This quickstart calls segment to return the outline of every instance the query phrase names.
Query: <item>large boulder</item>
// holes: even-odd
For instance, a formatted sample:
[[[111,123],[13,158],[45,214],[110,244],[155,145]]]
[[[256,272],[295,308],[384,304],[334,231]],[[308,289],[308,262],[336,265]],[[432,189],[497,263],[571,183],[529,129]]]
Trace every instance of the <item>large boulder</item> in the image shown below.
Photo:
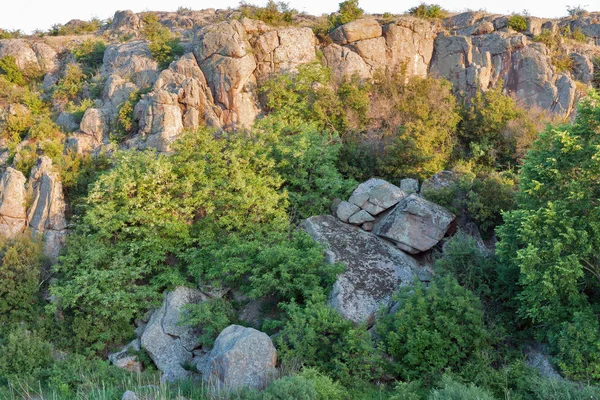
[[[101,70],[103,75],[108,76],[115,74],[123,78],[127,78],[139,88],[146,87],[154,83],[158,75],[158,64],[151,54],[147,42],[143,41],[131,41],[131,42],[112,44],[108,45],[105,51]]]
[[[366,18],[360,19],[345,24],[337,28],[330,33],[331,40],[340,45],[343,45],[354,42],[364,40],[375,38],[382,36],[382,28],[375,18]]]
[[[142,25],[142,21],[133,11],[129,10],[123,10],[121,11],[116,11],[113,17],[112,23],[109,28],[113,33],[118,34],[135,34],[141,29]]]
[[[411,194],[400,201],[393,210],[377,222],[375,229],[377,235],[392,241],[401,249],[412,254],[427,251],[437,244],[446,234],[455,218],[453,214],[444,208],[415,194]]]
[[[242,24],[237,19],[205,27],[201,29],[195,42],[194,54],[211,90],[215,103],[222,108],[221,121],[222,125],[232,127],[249,127],[254,121],[258,113],[256,93],[256,80],[254,74],[256,67],[256,61],[252,51],[248,36]]]
[[[379,214],[392,207],[408,194],[396,186],[384,180],[377,178],[372,178],[367,181],[360,184],[353,192],[349,200],[349,202],[359,207],[374,216]]]
[[[204,373],[205,381],[220,388],[228,390],[234,390],[245,387],[261,389],[266,386],[269,377],[274,375],[277,356],[276,350],[268,335],[252,328],[247,328],[237,325],[230,325],[219,334],[210,353],[207,369]]]
[[[21,69],[24,69],[31,66],[39,67],[37,56],[35,52],[27,41],[23,39],[4,39],[0,41],[0,58],[9,56],[14,57],[16,65]]]
[[[200,290],[183,287],[177,287],[174,291],[167,293],[161,307],[153,313],[141,337],[141,344],[153,361],[159,370],[163,372],[162,380],[175,381],[189,377],[189,372],[182,366],[193,359],[193,350],[199,347],[198,338],[199,330],[180,324],[180,318],[184,311],[185,306],[191,304],[198,304],[207,298]]]
[[[65,216],[66,206],[64,198],[62,183],[57,172],[54,171],[51,159],[47,156],[43,156],[38,158],[36,165],[32,169],[28,184],[28,188],[32,201],[27,218],[29,226],[34,234],[43,234],[45,241],[45,255],[49,257],[52,261],[56,261],[60,252],[65,242],[67,231],[67,224]]]
[[[11,238],[23,231],[26,225],[26,191],[25,187],[26,179],[24,175],[18,170],[8,167],[3,174],[0,183],[0,235],[7,238]]]
[[[383,33],[388,51],[388,56],[384,66],[394,72],[404,69],[404,73],[408,76],[413,76],[426,77],[428,72],[434,49],[434,42],[436,35],[436,28],[428,21],[418,18],[403,17],[384,26]]]
[[[257,67],[255,74],[259,82],[263,81],[276,73],[286,73],[295,72],[298,66],[304,64],[312,62],[316,60],[316,48],[317,40],[312,30],[307,27],[295,27],[269,31],[252,40]]]
[[[327,67],[331,68],[333,74],[338,77],[343,78],[349,78],[355,75],[363,79],[371,77],[373,70],[365,61],[361,56],[349,48],[335,44],[331,44],[323,49],[324,60]]]
[[[340,312],[343,317],[357,323],[366,321],[372,323],[381,305],[388,305],[393,294],[402,285],[409,285],[416,279],[426,281],[430,280],[430,273],[426,268],[420,267],[414,259],[389,243],[373,234],[364,231],[356,227],[344,223],[332,216],[315,216],[304,221],[303,227],[313,239],[325,246],[327,261],[331,263],[341,262],[345,265],[346,269],[338,278],[333,287],[329,302],[332,307]]]

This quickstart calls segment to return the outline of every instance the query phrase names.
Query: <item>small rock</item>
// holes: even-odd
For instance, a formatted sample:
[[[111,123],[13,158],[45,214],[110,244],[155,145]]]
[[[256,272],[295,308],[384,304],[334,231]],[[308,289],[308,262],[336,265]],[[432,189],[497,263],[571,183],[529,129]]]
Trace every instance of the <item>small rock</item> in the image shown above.
[[[338,206],[336,210],[336,216],[343,222],[348,222],[350,217],[360,211],[360,208],[354,204],[346,201],[342,201]]]
[[[136,339],[124,347],[121,351],[114,353],[108,354],[108,360],[114,365],[120,368],[136,373],[141,373],[143,369],[142,363],[138,360],[137,356],[130,354],[130,350],[135,351],[140,351],[140,346],[139,341],[140,340]]]
[[[406,178],[401,180],[400,185],[400,189],[403,191],[410,193],[417,193],[419,190],[419,182],[417,179],[411,178]]]
[[[123,400],[138,400],[138,396],[133,392],[129,390],[128,390],[123,394],[122,399]]]
[[[374,227],[374,223],[372,222],[366,222],[361,225],[361,227],[362,229],[368,232],[370,232],[372,231]]]
[[[360,225],[366,222],[370,222],[374,221],[374,217],[366,211],[365,210],[361,210],[355,214],[350,217],[348,221],[349,223],[357,225]]]

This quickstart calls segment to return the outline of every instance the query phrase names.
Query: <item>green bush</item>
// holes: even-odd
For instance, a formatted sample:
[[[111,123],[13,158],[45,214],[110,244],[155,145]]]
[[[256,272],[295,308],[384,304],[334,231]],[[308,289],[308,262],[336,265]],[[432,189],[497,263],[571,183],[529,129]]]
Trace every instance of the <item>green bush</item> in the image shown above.
[[[7,80],[17,85],[23,86],[26,82],[22,72],[17,65],[14,56],[5,56],[0,59],[0,74],[4,75]]]
[[[466,203],[466,207],[469,213],[476,222],[483,234],[488,234],[497,226],[501,224],[502,220],[502,213],[513,210],[516,206],[516,196],[517,192],[514,178],[508,173],[497,173],[493,172],[486,175],[480,176],[473,181],[470,191],[467,194]]]
[[[116,132],[111,133],[111,140],[112,140],[118,143],[128,135],[136,132],[138,128],[137,122],[135,119],[134,113],[135,105],[140,101],[142,94],[147,93],[150,89],[150,88],[142,90],[135,90],[130,93],[128,99],[118,107],[118,114],[116,122]]]
[[[3,325],[14,324],[24,321],[33,321],[35,317],[32,311],[41,303],[38,292],[41,279],[42,267],[44,262],[43,249],[43,243],[39,238],[31,239],[27,234],[11,240],[3,239],[0,243],[0,332]]]
[[[292,368],[296,366],[314,367],[346,385],[353,386],[380,376],[380,360],[369,333],[364,325],[357,325],[345,319],[336,311],[332,309],[321,300],[309,303],[302,307],[293,303],[283,306],[288,318],[283,327],[275,339],[278,355],[284,367]]]
[[[525,17],[517,14],[511,16],[508,20],[508,26],[512,29],[518,32],[522,32],[526,30],[527,28],[527,21]]]
[[[435,19],[446,18],[448,12],[440,7],[439,5],[435,4],[431,4],[421,3],[420,5],[410,8],[408,12],[410,15],[422,18],[429,19]]]
[[[380,318],[377,324],[377,330],[385,350],[395,359],[389,366],[390,372],[403,379],[425,379],[433,377],[446,369],[457,370],[490,347],[491,339],[484,325],[481,303],[474,294],[459,285],[455,279],[447,275],[435,280],[426,288],[421,284],[417,284],[412,288],[401,289],[397,297],[398,309],[395,313]]]
[[[189,305],[185,309],[185,313],[182,315],[180,323],[186,325],[196,327],[201,327],[201,332],[198,336],[198,343],[204,346],[213,347],[214,341],[223,329],[232,324],[235,319],[235,313],[231,304],[226,299],[209,299],[198,304]]]
[[[303,368],[299,375],[300,376],[314,383],[317,394],[316,400],[342,400],[346,398],[346,390],[338,382],[334,382],[330,377],[321,373],[317,370],[313,368]]]
[[[52,364],[52,346],[48,343],[44,341],[34,332],[29,331],[20,326],[8,334],[5,339],[0,342],[0,381],[23,381],[32,380],[33,382],[44,377],[47,369]]]
[[[94,41],[89,39],[76,46],[72,51],[72,52],[77,62],[78,62],[84,67],[84,71],[88,76],[99,69],[103,63],[103,59],[106,46],[102,40],[98,40]]]
[[[548,29],[543,29],[541,33],[534,37],[533,41],[542,43],[552,52],[559,50],[562,44],[562,39],[560,34],[554,33]]]
[[[150,42],[148,46],[153,57],[158,63],[161,68],[165,68],[177,57],[183,55],[184,49],[180,43],[180,39],[176,37],[164,26],[160,23],[156,14],[149,12],[143,15],[142,20],[144,24],[142,31],[142,35]]]
[[[59,24],[54,24],[48,32],[49,35],[54,36],[79,35],[87,34],[95,32],[102,26],[102,21],[96,18],[94,18],[89,21],[78,21],[73,24],[67,24],[63,25]]]
[[[560,380],[536,377],[529,380],[526,393],[533,399],[538,400],[593,400],[600,399],[600,388],[597,386],[583,385],[579,383],[566,380]]]
[[[573,59],[567,54],[559,53],[552,56],[551,61],[552,59],[552,65],[556,68],[557,72],[572,72],[575,66]]]
[[[188,261],[188,269],[193,276],[197,276],[203,282],[211,282],[213,286],[228,285],[239,287],[252,298],[273,297],[282,302],[294,301],[302,304],[315,296],[323,298],[338,274],[344,270],[341,264],[330,264],[325,261],[323,250],[309,235],[301,230],[290,234],[276,232],[252,237],[236,235],[220,235],[221,237],[196,249],[191,250],[186,257]]]
[[[294,9],[290,9],[288,4],[282,1],[276,2],[273,0],[269,0],[265,6],[266,7],[261,7],[248,4],[241,2],[239,8],[242,16],[253,19],[260,20],[272,26],[285,26],[290,25],[294,22],[294,18],[298,13],[298,11]]]
[[[86,77],[80,65],[78,64],[68,64],[62,77],[58,80],[57,84],[53,88],[52,99],[66,103],[69,101],[74,99],[79,96],[85,82]]]
[[[358,19],[363,16],[364,12],[359,6],[359,0],[347,0],[340,3],[338,12],[331,15],[330,19],[332,27],[335,28],[347,23]]]
[[[495,397],[486,391],[474,385],[467,385],[457,382],[446,376],[442,378],[442,388],[433,390],[426,400],[495,400]]]
[[[293,399],[298,400],[317,400],[317,392],[314,383],[303,377],[298,375],[295,376],[287,376],[273,381],[264,391],[262,395],[262,400],[289,400]]]

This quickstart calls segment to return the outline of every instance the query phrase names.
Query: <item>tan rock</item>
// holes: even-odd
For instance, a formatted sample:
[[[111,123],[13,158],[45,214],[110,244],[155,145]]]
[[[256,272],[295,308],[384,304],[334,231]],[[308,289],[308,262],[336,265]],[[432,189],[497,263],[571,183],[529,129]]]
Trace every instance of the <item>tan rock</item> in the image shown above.
[[[13,237],[24,230],[26,223],[26,194],[25,185],[26,179],[22,173],[15,169],[8,167],[3,174],[0,183],[0,235],[9,238]]]
[[[382,28],[375,18],[363,18],[345,24],[337,28],[330,33],[331,38],[336,44],[343,45],[354,42],[364,40],[375,38],[382,36]]]

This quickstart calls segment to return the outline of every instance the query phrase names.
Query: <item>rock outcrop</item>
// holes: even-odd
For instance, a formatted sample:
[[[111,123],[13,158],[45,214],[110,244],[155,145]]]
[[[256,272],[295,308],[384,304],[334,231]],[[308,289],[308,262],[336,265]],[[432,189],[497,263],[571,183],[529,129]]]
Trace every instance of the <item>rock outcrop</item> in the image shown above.
[[[27,221],[26,206],[26,191],[25,187],[26,179],[24,175],[18,170],[8,167],[3,174],[0,183],[0,235],[7,238],[11,238],[20,233],[24,230]]]
[[[51,260],[56,261],[60,251],[64,245],[67,232],[67,225],[65,216],[66,206],[64,197],[62,184],[58,175],[53,169],[52,162],[49,157],[43,156],[38,159],[31,173],[28,184],[28,188],[32,201],[27,217],[28,224],[34,234],[43,234],[45,241],[45,253]]]
[[[174,381],[188,377],[190,373],[182,366],[193,359],[193,350],[199,347],[197,336],[199,332],[195,329],[188,326],[180,325],[180,317],[183,313],[186,305],[199,303],[206,300],[206,296],[198,290],[184,287],[177,287],[173,292],[167,293],[164,301],[161,307],[153,313],[141,337],[141,345],[146,351],[157,367],[163,374],[161,379],[168,381]]]
[[[276,350],[269,336],[264,333],[252,328],[247,328],[237,325],[230,325],[219,334],[209,355],[209,363],[203,379],[211,385],[227,390],[236,390],[244,387],[260,389],[266,386],[270,377],[275,375],[275,368],[277,360]]]
[[[326,215],[309,218],[303,223],[303,227],[315,241],[325,245],[327,261],[331,263],[342,262],[347,269],[337,279],[333,287],[329,302],[331,306],[340,312],[342,316],[357,323],[365,321],[372,323],[380,306],[388,304],[392,295],[402,285],[411,284],[416,278],[427,282],[430,278],[430,273],[426,268],[420,267],[414,259],[378,236],[342,222],[335,217]]]
[[[141,373],[143,369],[143,365],[135,354],[130,354],[133,352],[139,352],[141,349],[139,339],[136,339],[124,347],[121,351],[109,354],[108,359],[111,363],[117,367],[136,373]]]

